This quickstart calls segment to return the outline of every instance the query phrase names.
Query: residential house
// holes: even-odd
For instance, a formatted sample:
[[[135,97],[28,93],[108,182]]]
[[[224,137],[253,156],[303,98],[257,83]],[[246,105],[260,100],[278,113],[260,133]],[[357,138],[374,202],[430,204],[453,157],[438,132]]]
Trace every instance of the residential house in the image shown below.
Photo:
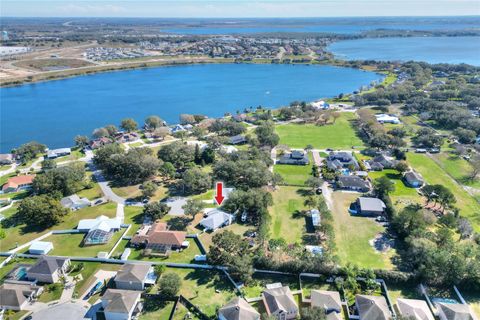
[[[114,289],[107,289],[105,293],[101,299],[102,308],[104,313],[105,320],[129,320],[133,318],[142,311],[143,307],[142,303],[140,301],[141,295],[141,291],[126,290]]]
[[[320,308],[324,310],[327,316],[327,320],[339,320],[343,319],[342,314],[342,305],[340,295],[338,292],[334,291],[316,290],[311,290],[311,306]]]
[[[66,208],[73,210],[76,210],[90,206],[91,206],[91,201],[84,197],[85,198],[81,198],[77,195],[75,194],[70,196],[62,198],[60,202],[63,207]]]
[[[131,142],[139,140],[140,138],[139,134],[135,132],[119,132],[115,134],[115,141],[122,143]]]
[[[247,301],[242,298],[236,297],[218,310],[218,320],[260,320],[260,315]]]
[[[208,216],[203,219],[200,221],[200,225],[203,226],[206,231],[215,231],[220,228],[226,226],[230,225],[234,220],[234,216],[233,215],[218,209],[215,209],[208,212]]]
[[[399,124],[401,123],[398,117],[392,115],[384,114],[376,114],[375,116],[378,122],[383,124],[384,123]]]
[[[66,275],[68,268],[70,265],[70,259],[66,258],[60,258],[45,256],[40,257],[35,264],[27,270],[26,278],[30,280],[35,280],[42,283],[54,283],[58,281],[61,276]]]
[[[19,175],[21,176],[16,176],[8,179],[6,183],[2,186],[2,189],[3,193],[17,192],[22,190],[26,190],[30,188],[32,186],[35,175]]]
[[[299,309],[294,297],[289,287],[287,286],[281,286],[281,284],[276,285],[272,286],[267,286],[267,289],[262,292],[262,298],[266,311],[269,316],[275,316],[279,320],[285,320],[296,319],[299,313]]]
[[[397,301],[397,307],[400,314],[404,317],[409,319],[418,320],[435,320],[426,302],[422,300],[411,299],[407,299],[399,298]]]
[[[311,209],[313,210],[310,210],[310,213],[312,221],[312,225],[315,227],[319,227],[321,224],[321,216],[319,210],[315,209]]]
[[[243,144],[247,142],[247,140],[245,136],[241,135],[234,135],[236,136],[229,137],[230,144],[236,145],[239,144]]]
[[[180,132],[187,131],[185,127],[183,125],[179,124],[176,125],[171,128],[171,133],[174,134],[178,132]]]
[[[8,165],[13,163],[14,162],[14,158],[12,154],[0,154],[0,165]]]
[[[377,217],[375,216],[383,215],[386,208],[386,207],[385,203],[381,200],[377,198],[367,197],[359,197],[356,201],[356,207],[357,209],[355,213],[360,214],[358,215]]]
[[[410,171],[405,173],[404,172],[403,178],[407,185],[414,188],[418,188],[424,185],[424,181],[421,175],[418,173],[414,171]]]
[[[337,188],[342,189],[355,191],[362,192],[368,192],[370,189],[370,185],[367,180],[365,180],[357,176],[346,176],[342,175],[337,178],[336,184]]]
[[[186,232],[180,231],[169,231],[166,223],[160,222],[156,222],[152,225],[144,225],[133,237],[130,242],[133,246],[146,248],[156,252],[166,253],[172,250],[179,250],[185,247],[188,247],[188,243],[186,240]]]
[[[63,156],[70,155],[71,153],[71,149],[69,148],[60,148],[58,149],[48,150],[47,153],[47,157],[48,159],[52,159]]]
[[[41,294],[44,288],[29,282],[9,282],[7,281],[0,286],[0,309],[19,311],[24,309],[27,304]]]
[[[100,148],[113,142],[110,138],[106,137],[101,137],[90,141],[89,144],[90,148],[93,150]]]
[[[469,306],[467,304],[451,303],[437,303],[436,305],[438,313],[439,320],[477,320]]]
[[[117,289],[130,290],[144,290],[146,285],[151,285],[155,284],[156,278],[153,266],[149,264],[129,263],[125,263],[120,269],[117,273],[114,280]]]
[[[329,104],[322,100],[318,101],[316,101],[311,103],[311,106],[316,109],[319,110],[326,110],[330,108],[330,106]]]
[[[331,152],[327,158],[327,167],[331,170],[352,169],[355,171],[359,169],[359,166],[357,161],[355,158],[352,153],[346,152]]]
[[[29,248],[29,254],[45,255],[52,250],[53,250],[53,245],[51,242],[39,241],[36,241],[32,242]]]
[[[83,232],[88,232],[84,240],[84,245],[91,245],[107,243],[112,237],[114,232],[119,230],[121,227],[121,221],[117,218],[109,218],[103,215],[102,215],[94,219],[84,219],[80,220],[77,229]]]
[[[392,320],[392,315],[389,308],[385,298],[382,296],[357,295],[355,298],[355,303],[359,316],[359,320]]]
[[[290,153],[285,154],[281,156],[279,160],[277,160],[277,164],[301,165],[308,165],[309,163],[309,159],[307,155],[304,151],[295,150]]]
[[[385,154],[380,154],[375,157],[371,160],[368,160],[364,162],[367,163],[370,168],[370,170],[376,171],[380,171],[384,169],[391,169],[395,167],[398,162],[398,161],[384,155]]]

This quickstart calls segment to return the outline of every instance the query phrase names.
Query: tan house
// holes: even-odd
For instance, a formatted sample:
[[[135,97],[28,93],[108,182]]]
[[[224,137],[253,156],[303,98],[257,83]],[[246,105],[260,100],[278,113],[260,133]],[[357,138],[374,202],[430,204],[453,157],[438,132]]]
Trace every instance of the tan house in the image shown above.
[[[141,295],[140,291],[125,290],[111,289],[107,289],[107,290],[101,299],[101,302],[104,314],[106,320],[129,320],[142,311],[142,305],[140,301]]]
[[[66,258],[59,258],[46,256],[42,256],[32,267],[27,270],[27,275],[26,275],[29,280],[35,280],[42,283],[54,283],[58,281],[61,276],[66,275],[68,268],[70,265],[70,259]]]
[[[12,283],[6,282],[0,286],[0,309],[19,311],[19,310],[23,310],[26,305],[35,298],[40,295],[43,290],[43,287],[34,285],[34,284],[28,282],[24,282]]]
[[[144,247],[147,249],[151,249],[152,251],[164,253],[173,250],[177,250],[189,245],[185,242],[186,236],[186,232],[178,231],[172,231],[168,230],[167,224],[162,222],[157,222],[150,226],[144,226],[132,239],[130,243],[135,246],[140,247]]]
[[[125,263],[117,273],[114,280],[117,289],[132,290],[144,290],[146,285],[151,285],[155,283],[156,278],[153,267],[149,264],[131,263]]]

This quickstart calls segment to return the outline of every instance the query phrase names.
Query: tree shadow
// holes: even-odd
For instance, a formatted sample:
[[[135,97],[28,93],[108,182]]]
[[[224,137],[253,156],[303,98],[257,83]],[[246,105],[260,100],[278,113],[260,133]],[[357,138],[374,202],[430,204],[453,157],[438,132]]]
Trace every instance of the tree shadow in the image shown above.
[[[304,197],[306,197],[310,195],[312,195],[315,193],[312,190],[304,188],[302,188],[297,190],[296,189],[296,193],[301,196]]]
[[[187,227],[191,221],[190,218],[186,217],[173,217],[175,218],[171,218],[167,223],[170,228],[170,230],[179,231],[186,231]]]

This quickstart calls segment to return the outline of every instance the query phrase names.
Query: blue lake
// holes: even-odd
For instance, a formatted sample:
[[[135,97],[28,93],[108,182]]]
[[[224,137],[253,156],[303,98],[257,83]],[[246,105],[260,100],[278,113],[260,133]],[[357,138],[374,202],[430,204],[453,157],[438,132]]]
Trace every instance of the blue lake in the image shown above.
[[[304,100],[308,101],[354,91],[360,87],[382,79],[383,75],[354,69],[327,66],[284,65],[214,64],[154,68],[97,74],[53,81],[0,89],[1,116],[0,123],[0,152],[6,152],[23,143],[34,140],[44,143],[51,147],[63,147],[72,145],[74,136],[78,134],[90,135],[93,129],[109,124],[118,124],[124,117],[133,117],[141,124],[146,117],[155,113],[171,124],[177,122],[181,113],[202,114],[213,117],[221,116],[226,112],[236,112],[250,106],[280,107],[294,100]]]
[[[423,61],[431,63],[465,63],[477,66],[480,66],[480,37],[410,37],[408,38],[368,38],[356,40],[348,40],[336,42],[329,46],[328,50],[334,53],[336,57],[349,60],[350,59],[369,60],[392,61],[398,60],[403,61],[413,60],[418,61]]]

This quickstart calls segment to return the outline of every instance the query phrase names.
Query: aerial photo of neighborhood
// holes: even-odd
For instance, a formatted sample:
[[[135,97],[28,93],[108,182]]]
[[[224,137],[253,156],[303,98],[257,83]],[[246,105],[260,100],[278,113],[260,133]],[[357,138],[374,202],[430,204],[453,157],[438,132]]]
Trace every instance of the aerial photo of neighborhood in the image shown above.
[[[478,0],[407,1],[333,1],[219,0],[178,1],[0,0],[0,320],[130,320],[480,320],[480,4]]]

